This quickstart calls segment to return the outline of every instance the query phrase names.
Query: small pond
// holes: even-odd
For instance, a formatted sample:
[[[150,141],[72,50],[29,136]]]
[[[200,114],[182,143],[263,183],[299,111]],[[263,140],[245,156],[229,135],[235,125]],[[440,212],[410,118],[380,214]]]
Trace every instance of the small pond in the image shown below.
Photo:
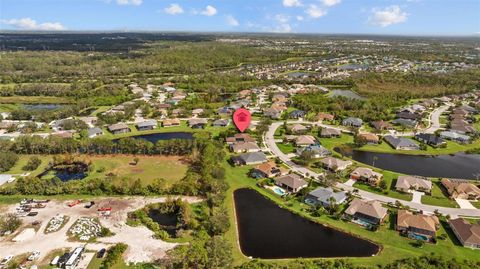
[[[38,176],[40,177],[47,178],[56,177],[60,179],[60,180],[64,182],[72,180],[79,180],[83,179],[87,177],[88,165],[81,163],[74,163],[76,164],[63,165],[59,165],[52,167]]]
[[[239,189],[234,192],[234,197],[241,251],[247,256],[267,259],[329,257],[369,257],[379,252],[379,246],[369,241],[361,239],[343,232],[310,221],[278,206],[253,189]]]
[[[340,90],[336,89],[338,90],[331,90],[331,92],[329,96],[332,98],[335,97],[343,97],[358,100],[364,100],[367,98],[362,97],[356,93],[350,90]]]
[[[177,229],[178,220],[176,214],[168,214],[162,213],[158,210],[154,209],[150,209],[148,212],[148,216],[154,221],[159,224],[162,228],[164,230],[171,236],[175,236]]]
[[[379,153],[363,151],[358,151],[354,150],[351,154],[351,158],[357,161],[383,169],[400,173],[429,177],[439,177],[466,179],[474,179],[480,175],[480,155],[472,154],[459,153],[452,155],[426,156],[418,155],[395,154],[385,153]]]

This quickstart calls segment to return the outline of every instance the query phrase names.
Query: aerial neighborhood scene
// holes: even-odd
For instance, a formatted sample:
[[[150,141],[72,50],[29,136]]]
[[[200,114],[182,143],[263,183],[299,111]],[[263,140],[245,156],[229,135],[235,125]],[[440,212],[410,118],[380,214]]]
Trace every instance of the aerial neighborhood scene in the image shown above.
[[[352,269],[480,269],[480,2],[472,0],[298,0],[246,1],[60,0],[1,0],[0,11],[0,269],[124,269],[128,268],[203,269],[288,269],[292,268]]]

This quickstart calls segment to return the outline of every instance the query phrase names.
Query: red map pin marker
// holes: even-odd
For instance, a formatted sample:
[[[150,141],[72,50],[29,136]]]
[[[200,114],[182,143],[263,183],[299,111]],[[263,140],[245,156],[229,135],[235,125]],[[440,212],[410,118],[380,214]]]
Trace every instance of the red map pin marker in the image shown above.
[[[240,131],[240,132],[244,132],[250,125],[251,119],[251,114],[247,109],[241,108],[235,111],[233,115],[233,120],[236,126]]]

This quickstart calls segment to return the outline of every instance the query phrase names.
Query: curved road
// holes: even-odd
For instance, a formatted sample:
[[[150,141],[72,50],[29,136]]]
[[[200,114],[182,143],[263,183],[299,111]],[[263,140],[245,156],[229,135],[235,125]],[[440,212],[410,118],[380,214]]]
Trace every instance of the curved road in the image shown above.
[[[384,203],[395,203],[397,200],[403,204],[415,209],[431,213],[437,210],[442,214],[449,215],[453,217],[458,216],[463,216],[480,217],[480,209],[465,209],[441,207],[422,204],[389,197],[357,189],[359,197],[371,200],[377,200]],[[277,128],[283,124],[283,122],[274,122],[270,127],[264,137],[264,145],[273,155],[277,157],[289,167],[293,171],[305,176],[307,175],[316,178],[321,177],[322,175],[302,166],[293,163],[290,158],[279,149],[275,142],[274,135]],[[357,188],[337,182],[336,187],[348,191],[352,191]],[[320,124],[311,122],[307,124],[316,124],[321,126]],[[293,121],[290,123],[301,123],[298,121]],[[431,125],[434,127],[435,123]]]

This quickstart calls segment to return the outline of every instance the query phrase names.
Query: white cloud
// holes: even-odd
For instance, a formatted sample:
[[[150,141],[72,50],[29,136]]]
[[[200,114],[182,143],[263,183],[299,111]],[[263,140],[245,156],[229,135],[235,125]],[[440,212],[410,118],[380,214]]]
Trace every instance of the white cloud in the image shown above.
[[[296,16],[297,21],[303,21],[304,19],[304,17],[302,16]]]
[[[57,22],[47,22],[38,24],[36,21],[30,18],[26,17],[27,18],[14,19],[6,20],[2,20],[2,23],[8,25],[12,26],[17,29],[26,30],[36,30],[51,31],[55,31],[66,30],[66,29],[61,23]]]
[[[322,3],[326,6],[330,7],[338,4],[341,3],[341,0],[322,0]]]
[[[400,7],[396,5],[392,5],[383,9],[375,9],[374,8],[373,13],[369,18],[369,22],[375,25],[382,27],[386,27],[393,24],[396,24],[407,21],[408,14],[406,12],[402,11]]]
[[[309,6],[305,11],[311,18],[319,18],[327,14],[327,11],[313,4]]]
[[[138,6],[142,4],[143,2],[143,0],[116,0],[116,3],[119,5],[129,5]]]
[[[276,14],[274,18],[277,23],[277,26],[274,27],[273,32],[283,33],[287,33],[292,32],[292,28],[290,24],[290,16],[289,16],[282,14]]]
[[[302,4],[300,0],[283,0],[283,6],[288,7],[298,7],[302,6]]]
[[[231,15],[228,15],[226,19],[227,19],[227,21],[228,25],[233,26],[239,26],[239,23],[237,19]]]
[[[200,14],[207,16],[213,16],[217,14],[217,9],[214,7],[210,5],[207,5],[205,9],[206,10],[201,11]]]
[[[184,11],[182,7],[179,4],[173,3],[168,6],[170,7],[164,8],[164,12],[170,15],[175,15],[184,13]]]

